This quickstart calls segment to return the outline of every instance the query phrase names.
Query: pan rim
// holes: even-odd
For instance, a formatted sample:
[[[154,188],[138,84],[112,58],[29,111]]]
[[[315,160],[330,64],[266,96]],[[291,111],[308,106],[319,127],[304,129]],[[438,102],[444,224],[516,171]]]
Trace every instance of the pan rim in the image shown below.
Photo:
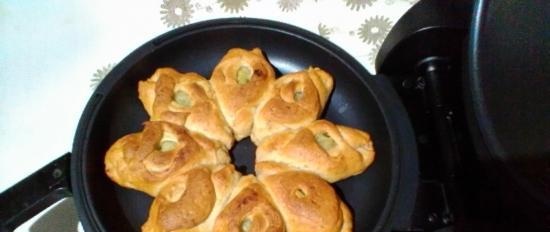
[[[291,35],[312,44],[330,54],[354,73],[373,95],[387,126],[392,149],[392,167],[389,194],[373,231],[386,231],[392,229],[394,218],[400,223],[407,223],[412,213],[412,208],[416,194],[416,187],[418,172],[417,156],[412,128],[407,115],[393,88],[383,76],[373,76],[354,58],[341,48],[329,41],[309,31],[287,24],[270,20],[251,18],[223,18],[198,22],[169,31],[154,38],[136,49],[118,63],[97,88],[88,102],[79,122],[73,145],[73,156],[71,160],[71,184],[77,210],[83,226],[86,230],[97,231],[106,231],[99,219],[90,199],[90,191],[85,183],[87,173],[82,172],[84,156],[87,149],[92,121],[104,102],[104,98],[130,68],[142,58],[159,48],[180,38],[204,31],[216,30],[222,28],[236,28],[240,27],[265,29]],[[392,105],[380,104],[385,101]],[[406,207],[399,207],[406,204]]]

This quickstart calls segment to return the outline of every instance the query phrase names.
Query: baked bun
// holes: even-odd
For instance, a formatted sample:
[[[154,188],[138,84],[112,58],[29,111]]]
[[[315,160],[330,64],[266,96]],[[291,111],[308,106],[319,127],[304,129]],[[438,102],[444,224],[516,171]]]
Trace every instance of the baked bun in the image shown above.
[[[144,129],[142,132],[126,135],[115,142],[106,153],[105,162],[105,170],[107,174],[113,181],[122,186],[145,192],[152,196],[156,196],[168,178],[200,166],[225,164],[229,163],[230,159],[225,148],[220,143],[212,141],[205,137],[199,134],[188,132],[183,128],[173,124],[165,122],[155,122],[153,121],[144,123]]]
[[[260,49],[255,48],[250,51],[238,48],[234,48],[229,50],[217,65],[213,71],[210,82],[215,93],[218,104],[221,111],[232,130],[236,139],[240,140],[250,135],[253,123],[253,117],[258,106],[268,94],[272,91],[275,79],[275,74],[271,65],[267,62]]]
[[[298,171],[290,171],[268,176],[260,179],[284,219],[287,231],[302,231],[331,232],[352,231],[352,220],[350,212],[346,205],[341,201],[331,185],[319,177],[310,173]]]
[[[154,197],[147,220],[141,229],[145,232],[226,232],[257,232],[293,232],[352,232],[353,222],[351,212],[330,184],[362,172],[373,162],[374,156],[373,144],[368,133],[324,120],[318,120],[334,87],[333,79],[330,74],[316,67],[285,75],[276,80],[274,69],[268,62],[259,48],[248,50],[236,48],[229,50],[215,67],[209,81],[195,72],[181,73],[171,68],[160,68],[148,79],[138,83],[139,98],[150,117],[141,132],[129,134],[117,140],[106,153],[104,162],[107,175],[116,183],[122,186],[144,192]],[[255,170],[257,175],[241,176],[230,163],[228,151],[236,141],[248,136],[257,145]]]
[[[295,131],[288,131],[277,134],[267,138],[256,150],[256,159],[255,166],[256,174],[260,177],[290,170],[299,170],[313,173],[332,183],[345,178],[362,173],[373,161],[375,152],[369,134],[359,130],[335,124],[325,120],[317,120],[306,127]]]
[[[208,81],[203,77],[196,73],[191,72],[183,74],[171,68],[159,68],[149,79],[139,82],[138,87],[139,98],[150,117],[150,121],[163,121],[173,123],[184,127],[191,131],[202,134],[210,139],[218,141],[224,144],[227,149],[230,149],[234,141],[231,129],[227,124],[220,112],[214,98],[214,93]]]
[[[261,183],[259,183],[255,176],[247,175],[240,179],[240,180],[231,196],[231,199],[218,216],[215,222],[214,229],[211,231],[218,232],[234,231],[237,232],[257,232],[281,232],[285,231],[285,223],[281,215],[272,201],[270,196]]]
[[[333,88],[333,80],[331,75],[319,68],[309,68],[309,69],[285,75],[276,80],[274,89],[268,99],[259,108],[254,118],[254,123],[251,138],[254,143],[258,145],[267,137],[288,129],[296,129],[307,126],[318,118],[322,111]]]
[[[231,193],[236,186],[241,175],[235,170],[233,165],[221,165],[215,167],[212,171],[208,168],[204,167],[193,169],[185,173],[172,178],[163,188],[153,202],[150,209],[148,218],[146,222],[142,227],[142,231],[147,232],[165,232],[170,231],[181,232],[204,231],[212,231],[216,218],[219,213],[227,203]]]

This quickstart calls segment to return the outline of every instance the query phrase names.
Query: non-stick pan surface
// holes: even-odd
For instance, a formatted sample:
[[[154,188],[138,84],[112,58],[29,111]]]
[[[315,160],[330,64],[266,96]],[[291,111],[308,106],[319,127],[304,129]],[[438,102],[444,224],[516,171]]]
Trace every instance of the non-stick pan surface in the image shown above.
[[[361,65],[339,48],[318,36],[291,26],[270,21],[251,19],[223,19],[194,24],[167,33],[143,45],[118,64],[100,85],[90,100],[82,116],[74,143],[71,167],[71,183],[78,210],[85,229],[96,231],[138,231],[146,219],[152,199],[143,193],[120,187],[108,179],[104,172],[104,155],[109,146],[117,139],[129,133],[140,131],[143,123],[148,118],[137,96],[137,81],[148,78],[158,67],[172,67],[183,72],[195,71],[209,78],[214,67],[228,49],[235,47],[247,48],[260,47],[280,75],[314,66],[322,67],[334,76],[335,87],[322,118],[341,124],[363,129],[371,134],[376,151],[376,157],[373,164],[365,173],[334,184],[339,194],[352,209],[355,231],[387,230],[391,227],[398,227],[408,220],[415,195],[415,186],[417,173],[414,140],[407,117],[394,92],[384,78],[371,76]],[[253,172],[255,146],[247,139],[236,144],[231,151],[233,160],[239,170],[249,173]]]

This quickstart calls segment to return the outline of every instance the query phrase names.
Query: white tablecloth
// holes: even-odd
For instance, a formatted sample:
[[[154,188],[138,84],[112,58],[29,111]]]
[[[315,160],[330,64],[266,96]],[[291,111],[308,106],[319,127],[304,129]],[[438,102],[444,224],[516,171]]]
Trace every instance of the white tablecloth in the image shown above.
[[[72,142],[78,120],[87,101],[95,86],[113,66],[140,45],[155,37],[176,27],[209,19],[231,17],[250,17],[276,20],[295,25],[319,34],[343,48],[365,66],[370,72],[374,74],[373,62],[380,45],[395,22],[416,0],[209,0],[205,1],[191,0],[151,0],[147,1],[125,0],[89,0],[73,1],[65,0],[31,1],[5,0],[0,3],[0,191],[4,190],[54,159],[71,150]],[[25,226],[18,231],[27,231]]]

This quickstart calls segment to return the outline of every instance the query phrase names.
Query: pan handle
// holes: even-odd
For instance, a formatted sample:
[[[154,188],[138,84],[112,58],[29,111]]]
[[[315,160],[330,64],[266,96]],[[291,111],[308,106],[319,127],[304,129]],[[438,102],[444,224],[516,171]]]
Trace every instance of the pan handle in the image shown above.
[[[20,225],[51,205],[64,198],[72,195],[70,184],[70,158],[71,154],[68,153],[53,161],[0,194],[0,222],[1,224],[0,231],[13,231]]]

